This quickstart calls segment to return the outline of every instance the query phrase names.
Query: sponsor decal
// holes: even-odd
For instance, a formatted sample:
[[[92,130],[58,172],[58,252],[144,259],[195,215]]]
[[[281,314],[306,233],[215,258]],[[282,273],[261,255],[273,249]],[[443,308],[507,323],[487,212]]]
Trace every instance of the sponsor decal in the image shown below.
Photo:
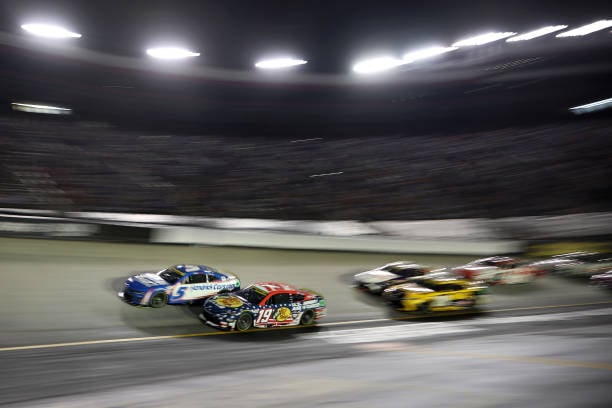
[[[238,298],[234,296],[220,296],[215,298],[214,303],[221,307],[226,308],[237,308],[242,307],[244,303]]]
[[[455,306],[465,307],[469,307],[473,305],[475,303],[473,299],[460,299],[462,300],[457,300],[453,302]]]
[[[191,286],[193,290],[215,291],[218,291],[226,289],[233,289],[235,286],[235,284],[193,284],[195,285]]]
[[[279,322],[283,322],[291,319],[292,317],[291,311],[289,308],[285,307],[280,307],[276,312],[274,316],[274,319]]]

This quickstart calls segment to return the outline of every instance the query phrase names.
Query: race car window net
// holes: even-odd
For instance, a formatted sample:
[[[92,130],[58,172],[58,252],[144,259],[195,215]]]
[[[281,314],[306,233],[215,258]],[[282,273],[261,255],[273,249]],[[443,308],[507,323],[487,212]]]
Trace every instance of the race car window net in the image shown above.
[[[290,295],[287,293],[280,293],[282,294],[277,294],[268,299],[267,304],[274,304],[278,305],[282,304],[286,304],[290,303]]]
[[[196,273],[196,274],[191,275],[186,283],[194,284],[195,283],[206,283],[206,277],[205,275],[200,273]]]

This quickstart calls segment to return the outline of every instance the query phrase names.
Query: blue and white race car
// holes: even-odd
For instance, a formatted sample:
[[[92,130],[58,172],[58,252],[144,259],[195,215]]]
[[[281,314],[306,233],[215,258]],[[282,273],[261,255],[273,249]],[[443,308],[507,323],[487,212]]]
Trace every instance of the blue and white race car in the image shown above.
[[[162,307],[168,304],[177,304],[192,303],[222,292],[229,292],[240,289],[240,280],[234,275],[216,270],[208,266],[198,265],[174,265],[155,273],[144,273],[130,277],[125,282],[123,291],[117,295],[130,304],[142,306],[150,306],[156,308]]]

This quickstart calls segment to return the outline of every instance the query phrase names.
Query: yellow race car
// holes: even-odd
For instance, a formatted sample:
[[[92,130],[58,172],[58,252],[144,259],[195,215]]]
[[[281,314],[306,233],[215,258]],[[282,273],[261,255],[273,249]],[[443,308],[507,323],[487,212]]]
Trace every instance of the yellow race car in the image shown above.
[[[423,313],[438,311],[452,311],[476,308],[479,304],[486,303],[488,288],[483,282],[476,282],[454,277],[429,277],[425,276],[419,279],[414,279],[409,282],[389,287],[383,291],[383,298],[387,301],[403,311],[417,311]]]

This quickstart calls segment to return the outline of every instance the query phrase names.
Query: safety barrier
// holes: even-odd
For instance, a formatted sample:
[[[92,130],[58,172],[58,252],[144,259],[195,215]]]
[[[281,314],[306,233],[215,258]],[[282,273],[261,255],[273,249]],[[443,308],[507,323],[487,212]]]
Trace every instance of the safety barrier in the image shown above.
[[[461,240],[439,239],[420,240],[416,239],[404,239],[381,236],[364,236],[346,237],[258,231],[235,231],[188,227],[162,227],[151,230],[151,242],[169,244],[181,244],[270,248],[315,250],[322,251],[344,251],[423,254],[463,254],[484,255],[518,253],[523,251],[523,242],[515,240]]]
[[[497,219],[473,219],[363,222],[355,221],[314,221],[183,217],[167,215],[89,212],[60,212],[20,209],[0,208],[0,236],[32,237],[131,242],[145,242],[169,244],[252,247],[291,249],[373,252],[439,254],[467,254],[482,255],[520,253],[540,243],[586,238],[596,241],[607,240],[612,236],[612,213],[596,213],[549,217],[540,216]]]

